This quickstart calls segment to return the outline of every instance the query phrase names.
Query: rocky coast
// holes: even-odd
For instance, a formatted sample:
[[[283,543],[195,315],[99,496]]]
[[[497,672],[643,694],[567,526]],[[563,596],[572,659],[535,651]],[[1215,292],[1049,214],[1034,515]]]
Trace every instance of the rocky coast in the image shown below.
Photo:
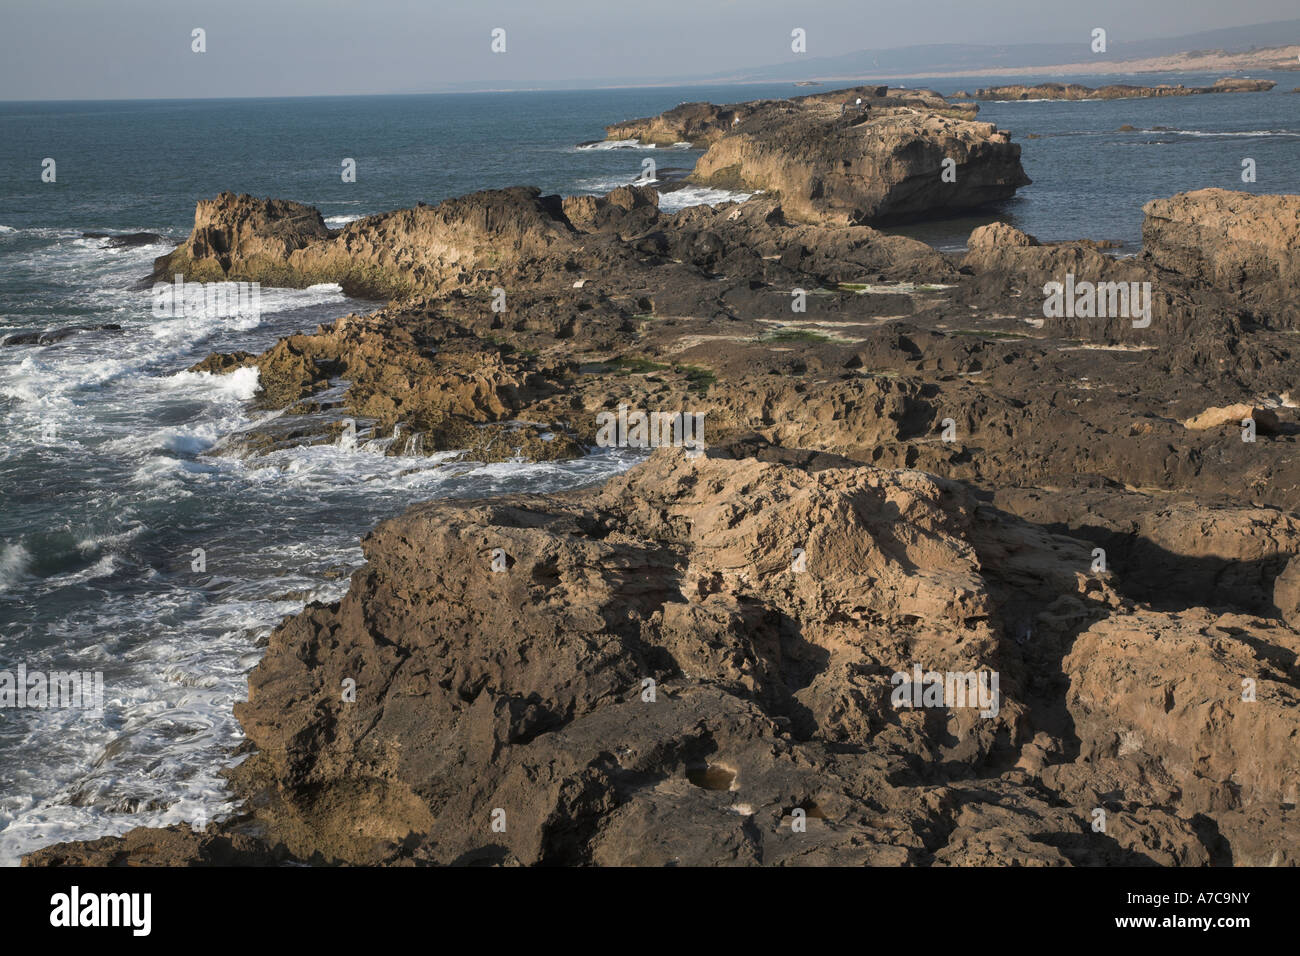
[[[954,100],[1099,100],[1183,96],[1222,93],[1266,92],[1277,86],[1274,81],[1229,77],[1224,77],[1209,86],[1191,87],[1180,84],[1172,85],[1139,86],[1126,84],[1110,84],[1095,89],[1079,84],[1045,83],[1029,86],[1020,84],[977,89],[973,94],[963,90],[952,95]]]
[[[261,403],[284,414],[224,440],[217,454],[256,455],[285,443],[380,442],[393,455],[455,451],[479,461],[581,456],[598,443],[601,416],[636,411],[702,416],[704,448],[658,447],[617,479],[561,494],[431,501],[385,521],[362,541],[367,561],[339,603],[311,606],[276,629],[236,711],[248,741],[229,777],[244,812],[199,830],[181,826],[43,848],[24,864],[747,865],[1295,865],[1300,844],[1300,402],[1293,394],[1299,368],[1300,197],[1206,190],[1153,199],[1144,208],[1142,252],[1118,259],[1093,240],[1045,244],[1003,222],[977,228],[959,256],[876,227],[995,203],[1028,183],[1010,135],[933,93],[862,87],[782,101],[684,107],[607,128],[608,137],[705,147],[692,179],[763,190],[748,201],[662,212],[653,186],[625,186],[602,196],[550,197],[531,187],[485,191],[328,228],[314,207],[229,193],[199,202],[190,238],[156,263],[156,277],[300,286],[329,281],[390,304],[282,340],[261,354],[215,354],[193,369],[216,374],[257,367]],[[1044,313],[1049,287],[1068,280],[1074,307],[1059,317]]]

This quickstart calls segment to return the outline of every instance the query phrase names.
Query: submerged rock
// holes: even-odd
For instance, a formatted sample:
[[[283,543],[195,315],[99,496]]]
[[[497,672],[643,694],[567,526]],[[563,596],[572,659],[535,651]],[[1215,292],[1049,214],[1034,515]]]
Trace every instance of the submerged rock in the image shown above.
[[[84,333],[101,332],[119,333],[123,331],[122,326],[115,323],[105,323],[97,325],[88,325],[70,326],[54,329],[10,333],[0,337],[0,346],[41,345],[54,344]]]
[[[163,242],[163,237],[157,233],[147,232],[121,233],[91,232],[83,232],[83,238],[102,239],[106,240],[109,247],[117,247],[126,248],[156,244]]]

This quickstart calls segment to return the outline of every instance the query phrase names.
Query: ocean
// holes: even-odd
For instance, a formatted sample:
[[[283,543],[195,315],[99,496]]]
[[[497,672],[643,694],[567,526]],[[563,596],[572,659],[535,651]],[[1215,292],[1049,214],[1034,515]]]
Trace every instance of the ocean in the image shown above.
[[[773,85],[309,99],[0,103],[0,670],[103,672],[104,709],[0,708],[0,865],[49,842],[119,833],[136,826],[207,821],[233,808],[219,775],[242,738],[231,712],[273,626],[311,600],[337,600],[362,558],[358,538],[382,519],[428,498],[572,488],[602,480],[640,460],[635,452],[602,450],[576,462],[479,464],[383,456],[375,448],[316,445],[245,459],[206,455],[221,438],[272,415],[254,406],[255,375],[247,370],[220,378],[183,371],[213,351],[261,351],[280,337],[378,304],[346,298],[337,286],[263,291],[259,316],[154,318],[144,280],[153,261],[189,233],[195,201],[228,189],[317,205],[332,227],[369,214],[487,188],[529,184],[564,194],[602,192],[636,178],[651,155],[661,175],[689,168],[700,153],[691,149],[577,148],[604,135],[602,126],[695,100],[726,102],[831,89]],[[1300,74],[1281,74],[1274,92],[1121,101],[983,103],[980,117],[1012,131],[1033,184],[995,211],[891,230],[959,251],[972,227],[1001,218],[1044,239],[1114,239],[1137,251],[1144,201],[1203,186],[1300,194],[1300,94]],[[1210,84],[1217,76],[1078,78],[1079,82]],[[690,187],[664,195],[665,209],[735,196]],[[908,80],[944,92],[1034,79]],[[144,245],[120,246],[85,232],[158,234]],[[1255,159],[1256,183],[1241,182],[1242,159]],[[341,181],[343,160],[356,160],[356,182]],[[55,159],[56,182],[41,181],[44,159]],[[30,333],[90,329],[31,342]]]

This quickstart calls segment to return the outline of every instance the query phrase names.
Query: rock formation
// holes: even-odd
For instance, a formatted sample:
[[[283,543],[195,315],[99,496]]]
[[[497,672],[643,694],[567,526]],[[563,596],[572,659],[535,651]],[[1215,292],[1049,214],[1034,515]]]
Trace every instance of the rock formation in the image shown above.
[[[158,266],[160,275],[342,283],[402,300],[282,340],[262,354],[216,354],[195,368],[215,374],[256,366],[264,404],[285,413],[226,440],[217,453],[252,455],[280,443],[337,441],[344,416],[354,420],[357,440],[398,456],[457,449],[479,459],[577,457],[598,443],[600,417],[628,409],[702,416],[705,452],[667,447],[603,486],[553,495],[427,502],[387,521],[362,541],[366,559],[340,603],[311,605],[276,629],[237,710],[250,755],[228,774],[244,811],[199,833],[182,826],[41,849],[26,864],[283,864],[1173,865],[1296,864],[1300,775],[1300,414],[1292,397],[1300,356],[1284,303],[1295,290],[1296,198],[1203,191],[1149,203],[1141,253],[1117,259],[1090,241],[1045,244],[1004,222],[976,229],[962,258],[858,223],[867,200],[827,174],[817,198],[797,184],[745,202],[662,213],[652,188],[561,200],[524,188],[477,193],[328,229],[310,206],[226,194],[199,206],[194,234]],[[759,104],[737,124],[710,133],[705,111],[690,112],[714,154],[785,176],[801,142],[833,144],[852,166],[866,119],[810,105]],[[1045,285],[1151,284],[1150,322],[1093,312],[1047,317]],[[931,144],[976,125],[920,107],[888,107],[877,135],[916,123]],[[903,175],[874,208],[916,208]]]
[[[256,751],[233,775],[253,814],[192,837],[183,829],[41,850],[27,864],[111,861],[125,855],[155,863],[311,861],[316,863],[587,864],[1166,865],[1293,862],[1300,702],[1293,662],[1300,634],[1256,615],[1159,612],[1123,596],[1110,574],[1096,571],[1087,545],[983,505],[962,485],[914,472],[887,472],[838,459],[757,446],[691,458],[669,449],[596,492],[421,505],[365,538],[368,562],[340,604],[312,607],[277,630],[237,713]],[[928,673],[997,676],[997,696],[925,709],[908,705],[911,682]],[[496,548],[508,555],[504,573],[490,570]],[[1257,682],[1256,700],[1240,698],[1245,679]],[[1092,828],[1097,808],[1108,814],[1104,833]],[[355,701],[340,690],[355,680]]]
[[[1297,329],[1296,291],[1300,286],[1300,196],[1253,195],[1218,189],[1205,189],[1147,203],[1144,207],[1143,244],[1156,267],[1192,278],[1208,289],[1221,289],[1241,297],[1254,319],[1282,328]]]
[[[538,261],[559,258],[576,248],[560,211],[560,197],[542,197],[536,188],[480,192],[431,206],[423,205],[357,220],[338,230],[328,230],[317,210],[297,203],[226,193],[197,206],[193,233],[176,251],[155,261],[155,278],[166,280],[179,273],[194,281],[246,280],[296,288],[323,282],[338,282],[348,295],[397,298],[420,291],[438,291],[484,280],[508,262],[524,269]]]
[[[761,190],[779,194],[785,214],[793,220],[841,225],[893,222],[944,215],[1006,199],[1030,182],[1019,162],[1020,147],[994,125],[972,121],[973,111],[952,105],[930,91],[891,91],[882,87],[849,89],[788,100],[772,100],[717,106],[705,103],[685,104],[657,117],[607,126],[609,139],[637,139],[645,143],[688,142],[707,149],[691,177],[696,182],[726,188]]]
[[[1195,95],[1215,93],[1267,92],[1277,85],[1272,81],[1237,78],[1221,78],[1212,85],[1205,87],[1188,87],[1181,84],[1173,85],[1140,86],[1115,84],[1092,88],[1077,84],[1046,83],[1029,86],[1017,84],[977,89],[973,94],[963,90],[953,94],[953,99],[960,100],[970,99],[992,101],[1021,100],[1086,100],[1140,98]]]
[[[684,142],[701,149],[709,147],[741,121],[772,108],[821,109],[832,108],[838,112],[843,104],[848,103],[858,106],[858,101],[869,110],[901,108],[943,111],[964,116],[975,116],[978,105],[965,103],[951,104],[935,91],[891,89],[885,86],[861,86],[779,100],[761,100],[719,105],[703,102],[684,103],[657,116],[628,120],[606,126],[606,140],[617,142],[635,140],[641,144],[667,148]]]

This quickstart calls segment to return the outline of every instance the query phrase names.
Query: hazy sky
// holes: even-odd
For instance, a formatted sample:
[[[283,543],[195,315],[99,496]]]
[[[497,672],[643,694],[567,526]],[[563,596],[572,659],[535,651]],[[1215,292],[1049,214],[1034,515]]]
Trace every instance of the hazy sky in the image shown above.
[[[304,95],[430,91],[469,81],[481,87],[513,87],[533,81],[598,81],[605,78],[705,73],[791,61],[790,30],[797,26],[807,30],[809,57],[924,43],[1085,42],[1092,27],[1106,27],[1111,43],[1297,17],[1296,0],[947,0],[605,0],[481,0],[472,3],[425,0],[0,0],[0,99],[118,98]],[[490,33],[495,26],[506,29],[507,53],[492,54]],[[206,29],[207,53],[191,53],[191,29]]]

